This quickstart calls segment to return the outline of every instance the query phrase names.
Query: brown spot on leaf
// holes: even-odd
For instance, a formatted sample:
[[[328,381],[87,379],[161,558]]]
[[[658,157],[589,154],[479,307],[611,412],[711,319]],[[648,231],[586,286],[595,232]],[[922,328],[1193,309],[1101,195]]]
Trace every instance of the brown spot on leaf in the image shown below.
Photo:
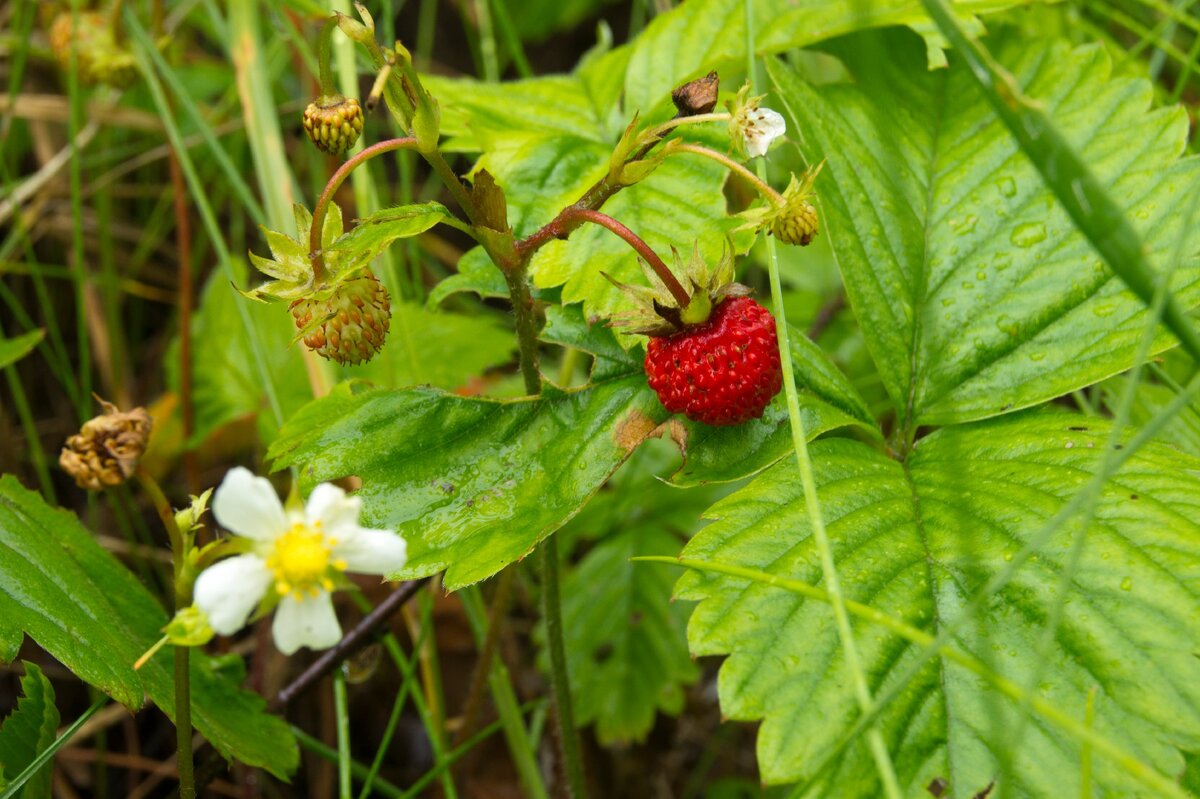
[[[655,433],[658,423],[641,411],[634,409],[625,415],[616,426],[614,437],[615,443],[627,452],[630,453],[646,439]]]
[[[948,786],[948,782],[944,778],[939,777],[932,779],[926,788],[927,792],[937,799],[944,795]]]
[[[973,795],[972,799],[986,799],[991,793],[995,785],[994,779],[983,789]]]

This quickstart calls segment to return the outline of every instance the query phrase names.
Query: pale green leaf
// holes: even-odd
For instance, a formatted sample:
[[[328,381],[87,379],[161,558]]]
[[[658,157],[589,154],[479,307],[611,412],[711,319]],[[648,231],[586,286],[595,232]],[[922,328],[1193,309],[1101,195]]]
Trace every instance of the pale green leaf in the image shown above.
[[[75,674],[133,710],[141,706],[146,695],[169,716],[174,717],[174,684],[170,654],[153,658],[137,672],[132,664],[159,639],[169,617],[145,587],[91,536],[71,513],[48,506],[40,496],[21,487],[13,476],[0,477],[0,624],[8,634],[21,630]],[[227,758],[235,757],[248,765],[264,768],[283,778],[297,767],[298,755],[294,740],[283,721],[266,713],[263,698],[241,689],[214,668],[210,659],[195,651],[192,658],[192,706],[194,726]]]
[[[465,253],[457,262],[457,272],[445,278],[430,290],[427,300],[427,307],[435,308],[451,295],[463,292],[475,293],[483,298],[505,298],[509,296],[507,284],[502,273],[495,265],[482,247],[475,247]]]
[[[368,265],[377,256],[397,240],[417,235],[431,228],[447,216],[448,212],[440,203],[431,202],[419,204],[391,207],[377,211],[358,221],[349,232],[337,238],[332,245],[326,247],[325,260],[331,271],[338,275],[347,275]]]
[[[398,576],[410,578],[445,570],[444,583],[449,590],[482,580],[529,553],[538,542],[569,520],[641,441],[667,417],[640,372],[567,392],[548,389],[538,397],[509,400],[469,398],[426,389],[352,392],[348,385],[305,407],[288,422],[268,452],[276,467],[302,464],[302,477],[308,484],[350,475],[361,477],[365,524],[399,531],[408,541],[409,562]]]
[[[381,386],[393,387],[431,385],[447,389],[461,388],[489,368],[509,361],[516,347],[516,337],[502,322],[502,317],[484,313],[469,315],[439,312],[409,303],[393,302],[389,334],[385,346],[371,361],[360,366],[343,368],[342,373],[348,377],[365,378]]]
[[[6,339],[0,338],[0,368],[4,368],[26,356],[41,340],[46,332],[40,328],[15,337]]]
[[[1089,689],[1098,687],[1094,731],[1167,776],[1179,775],[1184,765],[1178,748],[1195,751],[1200,741],[1200,660],[1194,655],[1200,617],[1200,461],[1156,443],[1138,450],[1102,492],[1062,620],[1043,664],[1035,661],[1036,644],[1057,591],[1075,525],[1068,525],[953,637],[952,644],[1018,685],[1044,664],[1037,695],[1081,719]],[[820,502],[846,596],[934,634],[1075,494],[1097,469],[1111,430],[1108,422],[1059,412],[1030,413],[939,431],[921,441],[905,465],[858,443],[830,438],[811,446]],[[767,783],[807,780],[860,714],[829,605],[740,578],[692,572],[679,582],[679,596],[700,600],[689,626],[689,642],[696,655],[729,654],[718,679],[723,712],[732,719],[763,720],[758,742],[759,766]],[[935,777],[947,779],[953,796],[971,796],[998,775],[998,757],[1011,753],[1014,769],[1005,794],[1013,797],[1078,796],[1079,742],[1038,716],[1015,751],[1001,752],[1020,711],[973,675],[939,656],[927,663],[878,719],[905,796],[918,796]],[[688,558],[749,568],[821,586],[822,572],[795,464],[784,461],[708,511],[718,520],[699,533],[684,551]],[[869,688],[878,693],[909,665],[919,648],[860,619],[853,626]],[[860,739],[845,750],[813,788],[813,796],[874,797],[882,794],[867,746]],[[1143,795],[1130,774],[1094,753],[1094,783],[1103,795]]]
[[[27,661],[24,665],[25,673],[21,680],[21,696],[16,707],[0,725],[0,789],[23,772],[38,756],[54,742],[60,718],[55,702],[55,693],[49,680],[36,665]],[[51,796],[53,765],[47,764],[29,779],[16,795],[16,799],[40,799]]]
[[[949,70],[924,71],[920,43],[910,34],[891,32],[865,59],[852,43],[838,50],[855,76],[855,85],[809,86],[787,67],[772,61],[770,72],[810,159],[829,159],[816,188],[852,305],[895,407],[906,426],[960,422],[1030,406],[1115,374],[1131,365],[1145,321],[1145,306],[1105,267],[988,106],[967,72],[953,57]],[[1181,108],[1150,110],[1152,90],[1147,81],[1112,77],[1109,56],[1099,48],[1072,49],[1057,40],[1034,45],[999,42],[995,49],[1027,93],[1037,99],[1135,223],[1155,264],[1165,265],[1187,235],[1172,286],[1182,306],[1193,308],[1200,299],[1200,230],[1181,231],[1183,189],[1198,178],[1200,159],[1181,158],[1187,138],[1187,117]],[[1152,349],[1164,350],[1175,340],[1161,331]]]

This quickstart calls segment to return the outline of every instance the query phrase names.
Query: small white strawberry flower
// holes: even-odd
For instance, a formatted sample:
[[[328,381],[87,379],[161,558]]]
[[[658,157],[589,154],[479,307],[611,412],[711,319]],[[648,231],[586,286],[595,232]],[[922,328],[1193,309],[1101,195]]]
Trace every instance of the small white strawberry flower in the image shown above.
[[[765,156],[770,146],[774,140],[786,134],[786,123],[782,115],[772,109],[761,107],[762,96],[750,97],[748,82],[727,105],[731,114],[730,125],[731,136],[749,158]]]
[[[221,561],[201,572],[194,585],[194,604],[206,613],[213,631],[227,636],[242,628],[255,608],[279,600],[272,631],[278,649],[290,655],[304,645],[316,650],[333,646],[342,636],[330,594],[343,571],[384,575],[398,571],[406,561],[406,541],[396,532],[359,527],[361,500],[326,482],[313,489],[303,510],[284,508],[269,481],[239,466],[230,471],[216,491],[211,508],[220,526],[247,540],[248,552]]]

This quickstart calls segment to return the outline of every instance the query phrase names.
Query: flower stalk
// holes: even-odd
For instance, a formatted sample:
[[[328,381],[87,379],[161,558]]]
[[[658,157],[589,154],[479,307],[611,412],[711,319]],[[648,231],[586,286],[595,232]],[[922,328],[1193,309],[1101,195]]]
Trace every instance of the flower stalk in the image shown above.
[[[331,43],[333,30],[338,26],[338,19],[334,14],[325,19],[318,34],[317,53],[319,72],[320,91],[322,95],[328,96],[337,93],[333,72],[331,66]]]
[[[690,153],[704,157],[721,164],[747,182],[754,186],[759,193],[770,202],[777,207],[785,205],[786,201],[782,194],[775,189],[744,165],[729,156],[702,145],[680,142],[673,147],[674,151]]]
[[[174,646],[174,697],[177,746],[177,767],[179,778],[179,792],[181,799],[193,799],[196,795],[193,758],[190,686],[190,646]],[[139,482],[150,498],[170,540],[173,555],[174,595],[176,611],[185,607],[191,602],[191,589],[186,567],[189,547],[189,535],[180,529],[174,511],[159,485],[145,469],[139,467],[135,473]],[[157,644],[149,654],[157,650]]]

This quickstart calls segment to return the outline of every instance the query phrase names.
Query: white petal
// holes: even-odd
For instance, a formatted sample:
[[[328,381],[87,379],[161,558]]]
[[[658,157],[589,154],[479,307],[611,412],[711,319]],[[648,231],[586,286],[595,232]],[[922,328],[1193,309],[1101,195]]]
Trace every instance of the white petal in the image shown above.
[[[753,123],[747,127],[745,135],[747,152],[750,157],[764,156],[773,141],[786,133],[786,123],[782,115],[769,108],[762,108],[753,113]]]
[[[342,489],[331,483],[321,483],[311,493],[306,504],[305,513],[307,522],[311,525],[320,520],[324,534],[338,537],[344,528],[356,528],[361,508],[361,500],[354,496],[348,497]]]
[[[389,575],[399,570],[406,562],[407,547],[405,539],[399,534],[392,531],[356,527],[352,531],[344,529],[340,532],[337,545],[333,549],[333,557],[345,561],[348,571],[369,574]]]
[[[212,505],[214,515],[221,526],[238,535],[255,540],[266,541],[272,540],[288,528],[287,518],[277,494],[268,480],[257,476],[243,467],[236,467],[228,473],[215,493]]]
[[[290,655],[304,645],[312,649],[324,649],[333,646],[341,637],[341,629],[334,610],[330,594],[322,590],[316,597],[306,596],[300,600],[289,594],[281,600],[276,613],[272,630],[277,648],[284,654]]]
[[[248,617],[262,599],[271,583],[272,575],[262,558],[250,554],[225,559],[207,568],[198,577],[194,586],[194,604],[206,613],[213,631],[223,635],[230,635],[243,627]]]

